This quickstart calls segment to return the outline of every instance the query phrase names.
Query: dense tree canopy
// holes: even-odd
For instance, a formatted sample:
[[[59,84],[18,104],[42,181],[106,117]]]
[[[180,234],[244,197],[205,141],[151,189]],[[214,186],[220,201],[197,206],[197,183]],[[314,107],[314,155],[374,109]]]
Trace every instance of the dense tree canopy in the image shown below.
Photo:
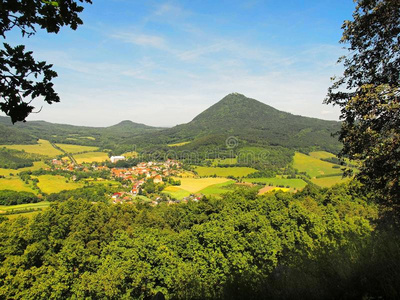
[[[373,294],[367,292],[373,274],[358,280],[360,287],[349,287],[349,283],[359,275],[352,267],[360,258],[354,248],[367,244],[373,229],[371,219],[376,218],[376,209],[357,188],[340,186],[329,190],[320,190],[311,186],[296,194],[279,193],[261,197],[256,195],[256,190],[242,189],[227,195],[220,200],[211,199],[170,206],[163,204],[156,207],[141,205],[114,205],[78,199],[78,194],[63,203],[55,203],[50,209],[29,220],[22,218],[4,222],[0,225],[0,298],[116,299],[147,299],[161,290],[169,299],[253,299],[292,298],[304,294],[299,298],[348,298],[354,295],[360,297]],[[320,270],[304,270],[302,264],[317,260],[325,255],[332,266],[322,265]],[[285,289],[278,288],[294,272],[300,272],[301,276],[294,276]],[[375,283],[376,287],[388,283],[386,278]],[[340,260],[333,260],[335,253],[340,253]],[[331,284],[330,280],[334,280],[339,286]]]
[[[399,102],[400,86],[400,2],[396,0],[358,0],[352,21],[346,21],[343,26],[344,31],[341,42],[347,44],[350,55],[342,57],[339,61],[343,63],[345,68],[344,75],[336,80],[329,90],[326,102],[341,106],[341,118],[343,122],[340,134],[340,139],[344,145],[341,156],[361,161],[360,173],[356,176],[363,182],[377,191],[385,201],[391,205],[400,199],[400,106]]]
[[[2,49],[0,49],[0,109],[5,113],[11,117],[12,122],[23,121],[36,108],[30,103],[36,98],[41,97],[49,104],[60,101],[58,94],[54,91],[52,80],[57,77],[57,73],[51,69],[52,65],[45,62],[36,62],[30,51],[25,51],[25,47],[21,45],[14,47],[4,43]],[[24,1],[14,0],[7,0],[0,3],[0,35],[5,39],[8,31],[16,28],[20,30],[23,36],[31,36],[35,34],[37,26],[43,29],[50,33],[57,33],[62,26],[68,26],[74,30],[83,23],[78,14],[83,11],[83,7],[78,3],[92,3],[92,0],[81,0],[77,1],[71,0],[48,1],[38,0],[28,0]]]

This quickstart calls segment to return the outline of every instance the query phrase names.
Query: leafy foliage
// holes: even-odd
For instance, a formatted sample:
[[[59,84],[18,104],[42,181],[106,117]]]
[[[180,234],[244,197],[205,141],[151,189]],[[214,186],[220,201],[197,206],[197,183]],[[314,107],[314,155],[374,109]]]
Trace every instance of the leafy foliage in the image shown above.
[[[157,207],[122,205],[93,204],[84,200],[70,200],[52,205],[50,209],[38,215],[30,222],[23,218],[1,223],[0,228],[0,294],[5,298],[44,297],[75,298],[146,298],[162,291],[168,298],[185,299],[258,298],[266,293],[265,286],[272,286],[272,280],[281,269],[290,270],[300,267],[304,261],[318,259],[320,253],[334,253],[345,249],[350,241],[364,242],[371,234],[372,227],[368,219],[376,214],[375,208],[367,204],[363,195],[358,195],[342,186],[332,190],[321,190],[310,188],[295,196],[288,193],[279,193],[258,198],[255,191],[243,189],[227,195],[221,200],[205,199],[199,202],[170,206],[162,204]],[[329,292],[330,284],[317,288]],[[346,295],[347,289],[340,289],[339,294]]]
[[[21,168],[33,166],[33,162],[39,159],[37,156],[20,151],[9,149],[4,148],[0,148],[0,168],[16,169]]]
[[[29,192],[20,192],[9,190],[0,190],[0,205],[14,205],[31,203],[35,203],[39,202],[39,198],[34,194]]]
[[[13,123],[24,120],[33,111],[34,106],[30,105],[35,98],[43,97],[46,102],[50,104],[60,100],[58,95],[53,88],[52,78],[57,77],[57,73],[51,69],[52,65],[41,62],[36,62],[30,51],[25,52],[25,47],[21,45],[14,47],[4,43],[2,49],[0,49],[0,94],[1,98],[0,109],[10,117]],[[78,17],[78,13],[83,12],[83,7],[79,6],[77,2],[72,0],[62,1],[53,1],[31,0],[24,1],[8,0],[2,2],[0,6],[0,34],[6,39],[6,33],[14,28],[18,28],[21,32],[23,36],[31,36],[35,34],[37,26],[48,31],[50,33],[57,33],[62,26],[70,26],[74,31],[83,21]],[[92,3],[91,0],[79,0],[80,3]],[[42,76],[41,81],[37,77]],[[26,100],[29,96],[31,100]]]
[[[400,198],[400,141],[400,106],[398,97],[400,92],[399,78],[400,60],[400,2],[395,0],[358,0],[352,21],[346,21],[343,25],[344,30],[341,42],[348,44],[349,55],[340,59],[345,68],[344,75],[336,80],[329,90],[326,102],[341,106],[341,117],[343,121],[339,139],[345,144],[340,155],[351,159],[359,160],[361,164],[360,173],[356,176],[369,187],[373,188],[381,195],[381,199],[390,206],[397,205]]]

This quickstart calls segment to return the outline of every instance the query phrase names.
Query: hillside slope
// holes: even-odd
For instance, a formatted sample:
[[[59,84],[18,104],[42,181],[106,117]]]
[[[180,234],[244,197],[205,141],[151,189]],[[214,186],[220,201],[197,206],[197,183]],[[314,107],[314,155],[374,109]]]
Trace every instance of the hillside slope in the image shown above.
[[[168,138],[168,142],[191,141],[196,145],[200,140],[203,143],[213,143],[210,141],[216,141],[223,142],[230,136],[234,136],[244,143],[257,144],[272,146],[279,146],[296,149],[310,149],[314,148],[326,150],[332,152],[336,152],[340,149],[340,145],[336,138],[332,137],[332,133],[338,132],[341,123],[334,121],[329,121],[295,115],[280,111],[272,107],[253,99],[248,98],[240,94],[234,93],[226,96],[220,101],[198,115],[190,123],[179,125],[156,134],[161,142]]]

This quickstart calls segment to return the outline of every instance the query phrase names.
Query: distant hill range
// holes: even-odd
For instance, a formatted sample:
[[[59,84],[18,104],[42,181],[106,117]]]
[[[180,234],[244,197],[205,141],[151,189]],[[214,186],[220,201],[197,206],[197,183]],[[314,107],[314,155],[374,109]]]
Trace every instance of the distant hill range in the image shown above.
[[[31,141],[36,138],[48,139],[57,142],[79,143],[86,145],[98,145],[112,148],[115,143],[126,144],[136,143],[140,148],[152,145],[165,146],[169,144],[188,142],[184,147],[188,149],[210,145],[223,146],[227,138],[234,137],[242,144],[248,145],[280,146],[291,149],[306,150],[318,149],[336,152],[341,148],[340,144],[332,134],[338,131],[341,123],[334,121],[329,121],[295,115],[280,111],[259,101],[249,98],[237,93],[228,95],[218,102],[194,118],[191,122],[166,129],[153,127],[128,121],[124,121],[116,125],[108,127],[87,127],[57,124],[40,121],[33,121],[12,125],[8,118],[0,117],[0,129],[13,130],[12,138],[0,134],[0,144],[19,143],[25,139]]]

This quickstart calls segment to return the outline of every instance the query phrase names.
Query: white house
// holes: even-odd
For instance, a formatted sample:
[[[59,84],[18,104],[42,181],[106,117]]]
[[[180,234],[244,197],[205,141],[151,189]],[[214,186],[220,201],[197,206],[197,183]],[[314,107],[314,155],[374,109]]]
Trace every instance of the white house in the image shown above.
[[[125,157],[123,156],[111,156],[111,157],[110,159],[112,163],[116,163],[118,161],[125,160]]]

